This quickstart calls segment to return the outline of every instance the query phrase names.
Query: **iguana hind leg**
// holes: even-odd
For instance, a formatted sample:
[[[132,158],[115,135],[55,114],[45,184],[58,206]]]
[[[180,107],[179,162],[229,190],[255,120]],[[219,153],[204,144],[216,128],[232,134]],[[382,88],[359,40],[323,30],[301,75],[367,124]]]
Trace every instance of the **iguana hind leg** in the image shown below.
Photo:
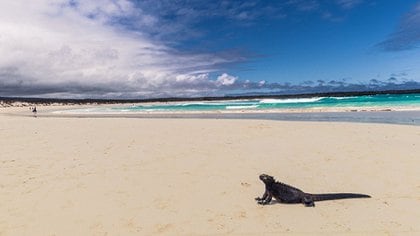
[[[304,196],[302,200],[302,203],[307,207],[315,207],[315,204],[313,199],[311,198],[313,197],[308,196]]]

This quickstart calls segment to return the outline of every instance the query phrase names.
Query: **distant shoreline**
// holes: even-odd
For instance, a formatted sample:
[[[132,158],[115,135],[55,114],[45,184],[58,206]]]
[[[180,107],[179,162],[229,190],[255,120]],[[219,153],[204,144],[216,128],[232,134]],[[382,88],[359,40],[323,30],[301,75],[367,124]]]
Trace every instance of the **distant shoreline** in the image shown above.
[[[139,99],[89,99],[91,98],[83,99],[69,99],[29,97],[0,97],[0,107],[6,107],[15,106],[17,102],[21,106],[44,105],[89,105],[112,104],[142,103],[163,102],[201,101],[213,101],[228,100],[251,99],[261,99],[274,98],[278,99],[297,98],[322,97],[339,97],[360,96],[364,96],[386,94],[411,94],[420,93],[420,89],[415,89],[411,90],[395,90],[373,91],[338,92],[313,93],[295,94],[252,95],[224,96],[198,97],[171,97],[161,98]]]

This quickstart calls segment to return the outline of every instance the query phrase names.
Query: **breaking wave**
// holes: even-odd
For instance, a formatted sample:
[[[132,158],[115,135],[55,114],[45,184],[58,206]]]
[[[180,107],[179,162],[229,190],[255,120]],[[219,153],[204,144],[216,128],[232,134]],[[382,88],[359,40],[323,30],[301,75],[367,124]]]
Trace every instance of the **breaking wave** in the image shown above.
[[[285,103],[308,103],[315,102],[319,101],[323,99],[323,97],[317,97],[313,98],[302,98],[284,99],[264,99],[260,100],[260,103],[264,104],[268,104]]]

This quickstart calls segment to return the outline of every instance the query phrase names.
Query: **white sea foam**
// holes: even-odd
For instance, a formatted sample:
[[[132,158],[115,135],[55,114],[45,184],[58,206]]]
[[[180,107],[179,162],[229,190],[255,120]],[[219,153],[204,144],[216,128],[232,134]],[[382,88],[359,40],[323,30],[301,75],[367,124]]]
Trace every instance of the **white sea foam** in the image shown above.
[[[241,109],[254,109],[258,107],[258,105],[244,105],[240,106],[226,106],[227,111],[228,110]]]
[[[354,99],[358,97],[350,96],[352,97],[331,97],[329,98],[340,100],[350,99]]]
[[[230,106],[245,105],[243,106],[251,105],[255,105],[256,102],[251,101],[247,100],[240,100],[236,101],[215,101],[197,102],[188,102],[177,104],[175,105],[178,106],[192,106],[196,105],[201,106]]]
[[[214,106],[225,105],[224,103],[216,102],[187,102],[183,103],[176,104],[173,106],[179,106],[183,107],[188,106]]]
[[[51,113],[56,114],[67,114],[71,115],[84,114],[102,114],[111,113],[115,114],[124,113],[128,113],[132,112],[132,110],[125,108],[118,109],[106,108],[99,108],[91,107],[93,108],[88,108],[74,109],[64,110],[54,111]]]
[[[88,114],[102,113],[97,109],[88,108],[86,109],[76,109],[66,110],[54,111],[51,113],[56,114]]]
[[[266,99],[260,100],[260,103],[265,104],[283,103],[306,103],[315,102],[320,100],[324,98],[325,97],[317,97],[315,98],[302,98],[284,99]]]
[[[174,106],[186,106],[201,105],[213,105],[216,103],[208,102],[184,102],[186,103],[174,104]]]

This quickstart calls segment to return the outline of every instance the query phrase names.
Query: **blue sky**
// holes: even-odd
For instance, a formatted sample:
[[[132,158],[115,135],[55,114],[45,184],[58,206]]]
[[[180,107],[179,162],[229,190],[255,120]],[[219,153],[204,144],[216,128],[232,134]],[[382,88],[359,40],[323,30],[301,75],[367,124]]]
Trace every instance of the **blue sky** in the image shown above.
[[[17,0],[0,2],[0,52],[3,56],[0,60],[0,96],[19,96],[85,98],[131,98],[209,96],[257,93],[293,93],[420,88],[420,1],[338,0],[289,0],[281,1],[251,0],[247,1],[151,0],[48,0],[31,1]]]

